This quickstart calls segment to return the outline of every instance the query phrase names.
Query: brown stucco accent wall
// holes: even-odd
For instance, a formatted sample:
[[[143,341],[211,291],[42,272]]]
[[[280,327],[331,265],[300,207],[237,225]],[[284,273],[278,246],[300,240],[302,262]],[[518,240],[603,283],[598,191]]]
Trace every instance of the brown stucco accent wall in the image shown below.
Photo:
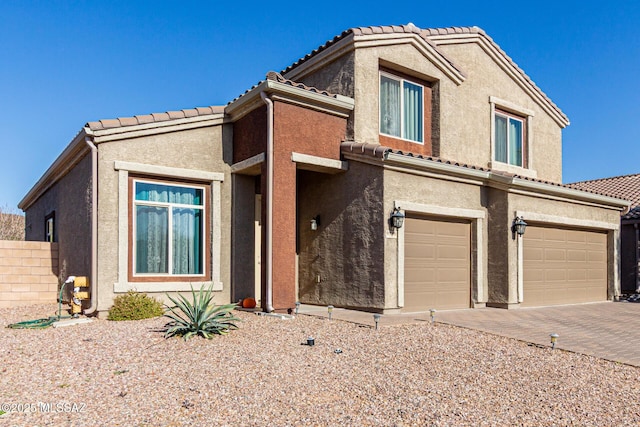
[[[69,275],[82,276],[91,276],[91,157],[88,153],[63,177],[25,211],[26,240],[33,241],[45,241],[45,217],[55,211],[54,230],[55,239],[58,244],[59,255],[59,277],[63,282]]]
[[[267,133],[267,113],[266,104],[252,111],[238,120],[233,125],[233,163],[236,163],[266,151]]]
[[[636,232],[633,224],[627,224],[623,223],[621,226],[620,239],[621,237],[621,251],[620,255],[621,261],[621,289],[623,293],[631,293],[635,292],[637,286],[636,279],[637,270],[636,261],[636,244],[637,246]]]
[[[291,159],[291,153],[294,152],[333,159],[340,159],[340,144],[345,137],[346,119],[296,105],[275,101],[274,106],[274,168],[273,207],[274,211],[273,224],[273,300],[272,304],[275,310],[282,310],[293,307],[296,300],[296,203],[297,198],[296,185],[296,165]],[[263,208],[265,208],[266,198],[263,198]],[[266,193],[263,179],[263,195]],[[266,209],[263,209],[265,221]]]
[[[299,297],[301,302],[312,304],[332,304],[336,306],[382,310],[385,306],[384,251],[385,216],[383,210],[383,169],[351,161],[349,171],[343,174],[329,175],[306,171],[298,171],[300,256],[299,263]],[[320,225],[315,232],[310,229],[310,218],[320,215]]]

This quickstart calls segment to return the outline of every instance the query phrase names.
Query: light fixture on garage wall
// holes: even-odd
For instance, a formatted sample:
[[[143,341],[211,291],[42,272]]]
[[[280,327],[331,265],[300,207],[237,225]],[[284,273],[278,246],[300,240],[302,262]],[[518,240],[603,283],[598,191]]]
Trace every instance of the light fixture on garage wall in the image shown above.
[[[390,217],[390,222],[392,229],[400,229],[403,225],[405,217],[405,216],[402,212],[400,207],[396,207],[392,213]]]
[[[312,218],[310,222],[312,232],[317,230],[319,225],[320,225],[320,217],[321,216],[317,215],[313,218]]]
[[[521,236],[525,235],[525,231],[528,224],[524,221],[523,217],[520,217],[516,216],[512,223],[511,229],[512,235],[512,239],[514,240],[516,239],[516,235]]]

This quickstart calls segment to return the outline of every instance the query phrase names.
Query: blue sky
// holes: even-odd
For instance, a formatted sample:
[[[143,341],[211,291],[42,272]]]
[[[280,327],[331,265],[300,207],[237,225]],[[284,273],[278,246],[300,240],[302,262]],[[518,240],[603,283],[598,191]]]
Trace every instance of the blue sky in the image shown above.
[[[570,118],[571,124],[563,133],[564,182],[568,182],[640,172],[640,1],[545,1],[527,2],[429,1],[395,3],[367,1],[301,3],[193,1],[36,1],[2,0],[0,8],[0,207],[14,208],[22,198],[87,121],[211,105],[223,105],[259,81],[271,70],[279,71],[344,30],[356,26],[415,23],[418,27],[481,26]]]

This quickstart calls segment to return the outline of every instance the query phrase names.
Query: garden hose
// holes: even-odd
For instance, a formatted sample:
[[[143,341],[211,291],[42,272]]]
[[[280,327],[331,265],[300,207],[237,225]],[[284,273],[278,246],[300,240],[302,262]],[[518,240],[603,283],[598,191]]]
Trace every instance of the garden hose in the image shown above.
[[[46,328],[50,326],[55,322],[63,318],[69,318],[72,316],[61,316],[62,295],[65,286],[67,283],[66,281],[62,286],[59,293],[58,303],[59,307],[57,316],[52,316],[48,318],[44,318],[40,319],[24,321],[11,324],[7,326],[7,328],[16,329],[42,329]]]

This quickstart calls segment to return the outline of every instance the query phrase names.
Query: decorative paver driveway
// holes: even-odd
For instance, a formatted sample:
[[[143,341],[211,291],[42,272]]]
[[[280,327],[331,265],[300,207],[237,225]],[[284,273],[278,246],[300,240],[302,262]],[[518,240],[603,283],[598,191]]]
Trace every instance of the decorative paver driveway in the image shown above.
[[[541,345],[550,346],[550,333],[557,333],[559,337],[556,348],[562,349],[637,366],[640,366],[640,303],[610,302],[534,308],[523,308],[510,310],[491,308],[443,311],[435,312],[435,322],[478,330]],[[379,323],[381,327],[406,323],[428,322],[430,318],[427,313],[416,313],[392,314],[382,316]],[[363,324],[374,325],[372,313],[341,309],[333,309],[332,318]],[[326,307],[303,305],[299,311],[303,314],[325,317],[328,315]]]
[[[524,341],[549,346],[551,333],[556,333],[560,336],[555,347],[614,361],[640,366],[640,303],[604,302],[600,303],[534,308],[525,308],[509,310],[488,308],[471,310],[445,311],[437,313],[436,320],[440,322],[483,331]]]

